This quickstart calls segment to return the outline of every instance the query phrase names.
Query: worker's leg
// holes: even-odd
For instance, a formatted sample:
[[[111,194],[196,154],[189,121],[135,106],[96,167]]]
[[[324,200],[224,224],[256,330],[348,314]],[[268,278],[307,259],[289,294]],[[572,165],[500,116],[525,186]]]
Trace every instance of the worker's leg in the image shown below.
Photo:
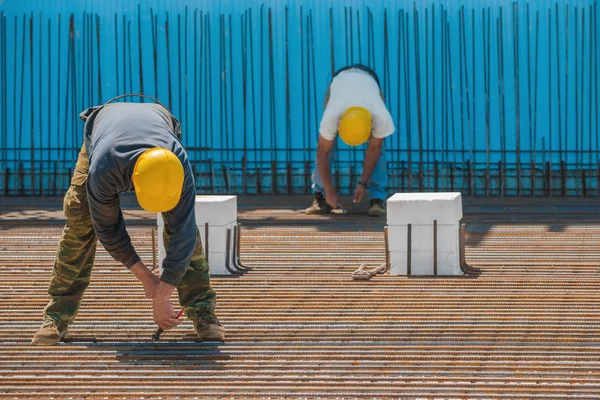
[[[216,303],[216,294],[210,285],[210,273],[209,266],[204,255],[203,248],[198,230],[196,228],[196,246],[189,265],[177,288],[179,296],[180,304],[184,307],[186,316],[192,320],[195,320],[202,316],[214,317],[214,311]],[[163,237],[166,252],[172,234],[171,230],[166,219],[163,216],[164,226],[164,232]]]
[[[388,176],[386,154],[385,146],[382,146],[381,153],[377,163],[369,180],[367,184],[367,189],[370,196],[371,200],[380,200],[385,201],[387,198],[387,194]]]
[[[73,321],[78,311],[83,294],[88,285],[96,251],[96,237],[91,220],[85,184],[88,171],[88,159],[85,148],[82,147],[71,183],[64,199],[64,213],[66,217],[66,223],[59,242],[54,264],[53,273],[48,292],[52,298],[44,311],[44,319],[53,321],[59,324],[68,324]]]

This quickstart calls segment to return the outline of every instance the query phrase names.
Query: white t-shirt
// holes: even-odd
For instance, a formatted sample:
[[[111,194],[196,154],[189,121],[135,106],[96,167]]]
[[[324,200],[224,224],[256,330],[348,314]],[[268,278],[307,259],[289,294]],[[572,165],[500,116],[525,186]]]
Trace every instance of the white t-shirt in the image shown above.
[[[395,127],[392,118],[381,97],[379,88],[374,78],[365,71],[358,69],[349,69],[338,74],[332,81],[330,87],[330,97],[323,114],[320,124],[320,135],[329,140],[334,140],[338,132],[338,127],[340,120],[348,107],[355,106],[360,106],[370,111],[372,119],[372,136],[381,139],[390,135],[395,131]]]

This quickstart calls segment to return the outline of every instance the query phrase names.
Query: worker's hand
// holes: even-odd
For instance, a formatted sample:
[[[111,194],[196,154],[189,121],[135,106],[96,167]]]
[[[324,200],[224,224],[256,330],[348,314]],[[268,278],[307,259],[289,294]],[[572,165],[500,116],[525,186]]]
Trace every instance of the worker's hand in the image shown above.
[[[156,324],[163,330],[167,330],[176,326],[182,321],[177,318],[177,314],[174,309],[173,304],[169,300],[165,300],[159,297],[155,297],[153,300],[153,318]]]
[[[144,288],[145,294],[147,299],[152,299],[154,296],[155,291],[160,282],[160,278],[154,274],[150,273],[142,282]]]
[[[337,193],[334,190],[330,192],[326,192],[325,199],[328,204],[334,209],[338,208],[339,201]]]
[[[361,184],[357,184],[357,185],[354,192],[353,199],[353,203],[356,204],[360,203],[362,199],[366,196],[366,188],[365,186]]]

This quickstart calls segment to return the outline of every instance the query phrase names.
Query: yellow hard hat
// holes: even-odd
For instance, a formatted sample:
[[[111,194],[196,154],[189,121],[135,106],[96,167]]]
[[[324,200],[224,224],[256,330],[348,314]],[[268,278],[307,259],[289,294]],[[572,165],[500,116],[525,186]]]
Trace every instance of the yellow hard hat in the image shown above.
[[[370,138],[372,126],[370,112],[365,108],[357,106],[352,106],[347,109],[340,120],[338,131],[341,139],[347,144],[351,146],[357,146],[366,142]]]
[[[183,185],[184,177],[184,172],[183,167],[178,157],[172,152],[164,148],[152,148],[141,154],[136,162],[132,178],[137,198],[140,205],[143,209],[152,212],[166,212],[172,210],[179,202]]]

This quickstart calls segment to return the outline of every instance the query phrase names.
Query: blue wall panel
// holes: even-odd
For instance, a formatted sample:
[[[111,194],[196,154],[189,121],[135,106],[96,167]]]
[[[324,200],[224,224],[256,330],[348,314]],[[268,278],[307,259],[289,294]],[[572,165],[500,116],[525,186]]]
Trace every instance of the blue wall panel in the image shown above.
[[[562,160],[568,169],[597,170],[598,153],[598,8],[595,1],[410,1],[150,1],[68,1],[0,0],[0,115],[2,171],[14,171],[1,181],[8,194],[28,192],[32,185],[50,191],[63,190],[82,139],[79,111],[123,93],[142,92],[157,97],[183,121],[185,138],[192,160],[198,161],[199,187],[233,191],[256,191],[257,180],[272,190],[273,184],[267,182],[274,169],[278,177],[275,185],[302,192],[306,190],[306,163],[312,161],[324,94],[333,70],[355,61],[370,65],[378,74],[398,131],[387,141],[393,190],[427,190],[473,186],[473,193],[486,193],[503,185],[508,190],[520,190],[522,172],[531,166],[557,168]],[[351,188],[352,173],[360,173],[363,151],[342,146],[337,166],[346,192]],[[432,162],[437,161],[442,174],[462,174],[459,180],[449,183],[447,176],[439,181]],[[231,169],[229,190],[224,186],[222,166]],[[287,164],[290,163],[294,182],[288,182]],[[25,179],[14,174],[20,162]],[[206,183],[209,171],[219,182]],[[582,183],[564,181],[566,186],[579,187]],[[501,180],[502,167],[511,172]],[[489,174],[497,169],[498,180]]]

